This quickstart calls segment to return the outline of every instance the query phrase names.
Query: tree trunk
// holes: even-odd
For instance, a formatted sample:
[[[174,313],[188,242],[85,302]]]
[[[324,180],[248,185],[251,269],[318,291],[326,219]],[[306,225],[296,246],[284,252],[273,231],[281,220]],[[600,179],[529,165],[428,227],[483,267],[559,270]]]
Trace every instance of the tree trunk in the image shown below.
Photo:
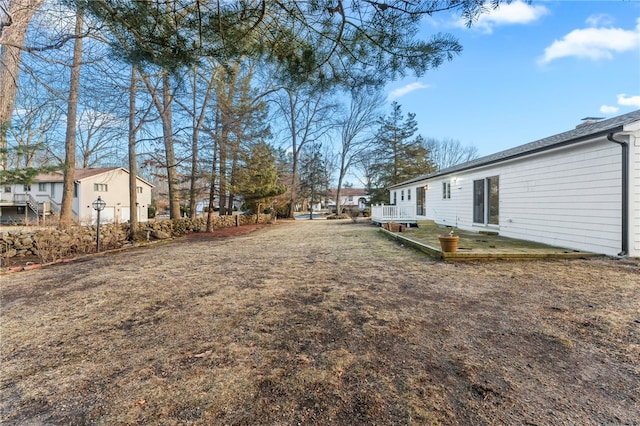
[[[212,100],[212,96],[216,79],[215,72],[209,79],[206,90],[203,97],[199,112],[197,103],[198,97],[201,93],[198,86],[198,66],[193,66],[193,93],[191,109],[192,119],[192,136],[191,147],[192,151],[191,164],[190,191],[189,189],[189,211],[192,218],[196,217],[197,203],[197,199],[200,194],[198,187],[198,180],[200,176],[198,163],[199,161],[199,136],[206,118],[209,105]],[[183,105],[185,110],[188,108]]]
[[[8,157],[4,151],[7,147],[7,132],[11,122],[15,99],[21,59],[21,48],[24,42],[29,23],[31,19],[44,0],[10,0],[7,14],[11,19],[11,24],[2,28],[0,32],[0,42],[2,46],[0,50],[0,170],[8,170]]]
[[[343,179],[344,176],[341,172],[339,175],[336,192],[336,214],[339,215],[341,214],[342,205],[341,202],[341,198]]]
[[[217,138],[214,137],[214,142],[212,164],[210,180],[209,197],[209,203],[207,217],[206,232],[213,232],[213,228],[215,212],[215,193],[216,175],[217,153],[217,147],[215,146],[215,142]]]
[[[178,184],[177,163],[175,155],[173,140],[172,119],[172,99],[170,81],[170,77],[168,73],[164,71],[163,76],[163,85],[162,89],[163,95],[163,108],[161,113],[163,129],[163,136],[165,148],[170,208],[170,218],[179,218],[181,214],[178,193]]]
[[[220,140],[218,141],[219,157],[219,215],[222,216],[226,215],[226,205],[227,187],[226,152],[228,133],[225,129],[225,125],[223,122]]]
[[[74,48],[73,61],[71,69],[70,86],[68,100],[67,121],[65,143],[65,165],[63,191],[59,227],[66,228],[70,227],[73,222],[73,205],[75,180],[76,142],[76,131],[77,107],[79,94],[80,72],[81,65],[83,40],[81,36],[83,27],[83,12],[79,8],[76,15],[75,35],[77,36],[74,42]]]
[[[299,150],[297,142],[297,135],[295,107],[291,92],[287,92],[289,99],[289,108],[292,142],[292,179],[290,189],[290,198],[287,218],[294,218],[294,208],[297,196],[298,174],[298,166]]]
[[[234,190],[236,183],[237,185],[236,179],[238,158],[238,152],[237,147],[234,147],[234,152],[232,152],[232,159],[230,175],[230,187],[228,201],[228,208],[227,210],[229,214],[233,214],[234,206]]]
[[[191,171],[189,197],[189,218],[196,218],[197,202],[198,156],[198,141],[200,128],[196,114],[197,108],[196,104],[197,98],[197,79],[198,75],[196,66],[193,70],[193,88],[192,123],[193,131],[192,129],[191,154]],[[206,107],[206,99],[203,107],[203,111]]]
[[[131,71],[130,92],[129,102],[128,147],[129,177],[129,193],[130,215],[130,222],[129,239],[134,241],[136,232],[138,225],[138,213],[137,190],[137,167],[136,144],[136,134],[137,132],[136,121],[137,68],[134,64]]]

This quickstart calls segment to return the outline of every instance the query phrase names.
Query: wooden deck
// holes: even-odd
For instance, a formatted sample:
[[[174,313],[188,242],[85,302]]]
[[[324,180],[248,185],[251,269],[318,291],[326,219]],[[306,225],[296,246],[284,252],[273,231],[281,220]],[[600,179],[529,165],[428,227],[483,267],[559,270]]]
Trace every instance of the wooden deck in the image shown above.
[[[455,234],[459,236],[458,250],[454,253],[443,252],[440,247],[438,236],[449,232],[449,228],[443,228],[430,221],[420,221],[418,227],[410,228],[403,232],[391,232],[383,229],[379,230],[388,237],[427,254],[432,257],[449,261],[496,260],[500,259],[507,260],[530,259],[571,259],[603,256],[595,253],[584,252],[527,241],[493,235],[489,235],[455,229]]]

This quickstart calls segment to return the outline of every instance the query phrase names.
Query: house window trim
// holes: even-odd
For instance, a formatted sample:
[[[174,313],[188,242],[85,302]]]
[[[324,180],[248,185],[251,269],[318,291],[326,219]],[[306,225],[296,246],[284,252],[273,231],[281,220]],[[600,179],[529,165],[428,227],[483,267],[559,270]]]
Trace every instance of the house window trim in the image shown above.
[[[94,188],[94,192],[108,192],[108,184],[99,183],[94,183],[93,186],[94,184],[93,190]]]

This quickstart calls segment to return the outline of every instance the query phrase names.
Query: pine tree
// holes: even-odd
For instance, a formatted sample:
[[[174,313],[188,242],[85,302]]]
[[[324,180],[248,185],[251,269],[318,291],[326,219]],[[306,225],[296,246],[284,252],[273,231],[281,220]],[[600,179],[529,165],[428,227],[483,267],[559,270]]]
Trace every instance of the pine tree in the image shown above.
[[[400,105],[396,101],[391,105],[392,110],[388,116],[379,120],[380,126],[376,136],[376,146],[372,152],[373,160],[371,167],[371,172],[374,178],[374,185],[375,189],[372,195],[372,202],[384,201],[387,187],[417,176],[431,172],[433,168],[429,159],[429,154],[422,136],[413,137],[417,130],[417,123],[415,119],[415,113],[409,113],[404,117]]]
[[[279,184],[278,171],[275,154],[272,148],[266,142],[260,142],[253,145],[250,150],[242,155],[243,159],[242,164],[237,173],[236,184],[233,189],[235,193],[242,196],[245,202],[245,208],[255,212],[259,215],[263,207],[270,206],[273,198],[286,192],[286,187]]]

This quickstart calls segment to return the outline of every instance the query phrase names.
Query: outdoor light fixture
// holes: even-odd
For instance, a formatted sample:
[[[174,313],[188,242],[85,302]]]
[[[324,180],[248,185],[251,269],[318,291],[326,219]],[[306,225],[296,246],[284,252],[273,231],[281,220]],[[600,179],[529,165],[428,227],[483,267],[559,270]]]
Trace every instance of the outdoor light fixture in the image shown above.
[[[104,200],[103,201],[99,195],[98,197],[92,204],[93,208],[97,211],[97,228],[96,247],[96,251],[99,252],[100,250],[100,212],[105,209],[106,203]]]

